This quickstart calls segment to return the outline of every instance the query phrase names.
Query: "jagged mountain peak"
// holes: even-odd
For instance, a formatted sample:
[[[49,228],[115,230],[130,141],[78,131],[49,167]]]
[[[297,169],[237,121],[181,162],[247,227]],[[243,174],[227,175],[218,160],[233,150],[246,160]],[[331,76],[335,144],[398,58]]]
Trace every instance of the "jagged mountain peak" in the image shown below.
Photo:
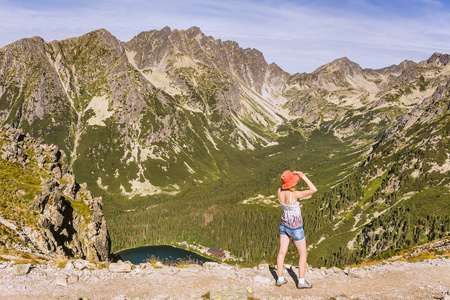
[[[95,34],[102,35],[113,36],[108,30],[104,28],[99,28],[101,29],[94,30],[87,34]]]
[[[205,35],[204,34],[200,28],[196,26],[193,26],[184,31],[188,34],[201,34]]]
[[[180,30],[176,29],[172,30],[168,25],[159,30],[157,29],[148,31],[144,31],[140,33],[126,43],[131,44],[136,41],[140,41],[140,42],[151,39],[173,37],[183,35],[191,37],[198,35],[205,36],[205,35],[200,28],[195,26],[191,27],[186,30]]]
[[[450,54],[444,54],[437,52],[435,52],[427,61],[428,64],[436,64],[440,66],[446,66],[450,61]]]
[[[409,60],[405,60],[403,61],[399,64],[399,66],[407,68],[408,67],[417,65],[418,64],[413,61]]]
[[[7,45],[2,48],[0,48],[0,50],[11,51],[30,51],[35,50],[44,51],[44,48],[45,42],[43,38],[38,36],[33,36],[35,37],[24,38]]]
[[[180,81],[179,74],[191,67],[198,75],[202,73],[207,74],[221,79],[237,77],[244,83],[260,92],[262,87],[266,69],[268,65],[262,53],[256,49],[250,48],[242,49],[236,41],[222,41],[206,35],[197,27],[192,27],[187,30],[171,30],[167,27],[160,31],[143,32],[125,44],[130,60],[138,69],[151,74],[147,77],[156,77],[157,73],[165,72],[158,78],[165,77],[164,82]],[[155,86],[161,87],[161,79]]]
[[[350,60],[346,57],[342,57],[342,58],[335,59],[335,60],[320,67],[315,71],[313,72],[334,72],[338,71],[351,75],[352,77],[354,73],[360,73],[362,72],[362,68],[356,63]]]
[[[361,69],[360,65],[352,61],[346,57],[344,56],[345,57],[338,58],[329,63],[326,64],[318,68],[318,70],[325,70],[333,72],[334,71],[339,70],[343,70],[351,68],[352,69]]]
[[[406,70],[410,70],[415,68],[417,65],[417,63],[410,60],[405,60],[398,64],[394,64],[390,66],[374,70],[370,69],[366,69],[367,72],[374,72],[388,75],[388,74],[396,76],[398,76],[405,72]]]
[[[66,42],[74,44],[78,44],[79,42],[92,43],[93,41],[97,41],[101,44],[116,50],[119,48],[122,48],[122,42],[115,37],[112,33],[105,29],[99,29],[87,33],[83,35],[76,37],[63,40],[60,42]],[[53,44],[58,43],[58,41],[54,41]]]

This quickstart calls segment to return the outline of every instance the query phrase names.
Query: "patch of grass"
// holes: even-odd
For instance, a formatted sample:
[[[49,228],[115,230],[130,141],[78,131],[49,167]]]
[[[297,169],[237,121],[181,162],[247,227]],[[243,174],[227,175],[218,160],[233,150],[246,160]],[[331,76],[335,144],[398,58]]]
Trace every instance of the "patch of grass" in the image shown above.
[[[97,269],[99,269],[99,270],[108,268],[108,265],[105,263],[101,263],[97,265]]]
[[[153,255],[152,255],[146,259],[145,262],[151,264],[153,268],[157,269],[161,269],[163,267],[156,264],[161,261],[159,259],[159,258]]]
[[[58,268],[65,268],[66,264],[67,266],[68,260],[66,257],[60,257],[58,258],[54,261]]]
[[[421,252],[406,259],[405,260],[405,261],[412,262],[418,262],[422,261],[426,259],[433,259],[437,258],[436,254],[433,250],[433,252],[427,250],[422,252]]]
[[[190,258],[184,259],[179,258],[179,259],[172,263],[173,266],[180,268],[185,268],[192,264],[199,264],[198,260]]]
[[[158,266],[157,263],[160,262],[165,265],[170,266],[172,266],[180,268],[185,268],[192,264],[199,264],[199,261],[195,259],[190,258],[179,258],[174,261],[169,259],[165,259],[161,260],[160,258],[153,255],[150,256],[150,257],[146,259],[146,263],[150,263],[153,267],[154,268],[161,268],[161,266]]]
[[[82,201],[73,201],[69,199],[69,201],[74,211],[74,212],[79,214],[84,218],[86,222],[90,222],[91,211],[89,205],[85,203]]]
[[[37,218],[37,214],[29,208],[35,196],[41,192],[41,183],[40,176],[44,171],[28,166],[23,167],[19,164],[10,162],[0,158],[0,207],[3,217],[14,220],[19,224],[22,224],[34,226]]]

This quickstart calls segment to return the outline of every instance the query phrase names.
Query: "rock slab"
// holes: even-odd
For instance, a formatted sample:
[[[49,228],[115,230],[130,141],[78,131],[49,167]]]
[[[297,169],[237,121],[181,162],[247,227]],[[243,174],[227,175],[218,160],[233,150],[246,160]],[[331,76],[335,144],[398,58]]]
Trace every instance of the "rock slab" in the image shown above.
[[[109,270],[114,273],[128,273],[132,271],[131,265],[123,263],[111,263],[109,266]]]
[[[17,264],[13,266],[12,269],[13,274],[17,276],[21,276],[26,275],[29,271],[31,267],[31,264]]]
[[[240,289],[238,290],[228,290],[214,291],[210,292],[210,299],[212,300],[216,300],[235,299],[248,299],[247,292],[245,289]]]

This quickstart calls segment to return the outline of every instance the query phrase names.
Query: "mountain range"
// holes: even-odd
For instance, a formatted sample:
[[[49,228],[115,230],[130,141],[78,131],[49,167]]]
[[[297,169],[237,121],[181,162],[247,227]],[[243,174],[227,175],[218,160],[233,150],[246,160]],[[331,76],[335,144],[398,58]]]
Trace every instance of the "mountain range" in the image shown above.
[[[271,222],[278,222],[279,213],[274,195],[280,183],[279,176],[287,168],[303,170],[317,185],[320,193],[303,203],[311,261],[317,265],[343,264],[364,257],[378,255],[447,235],[449,231],[449,173],[450,168],[449,119],[450,55],[435,53],[427,60],[418,63],[406,60],[399,64],[376,70],[364,68],[344,57],[320,67],[311,73],[288,74],[274,63],[268,64],[262,53],[255,49],[242,49],[236,42],[219,40],[205,35],[196,26],[184,31],[165,28],[139,34],[127,42],[120,41],[105,29],[60,41],[47,42],[38,37],[22,39],[0,49],[0,123],[20,129],[43,142],[56,145],[79,182],[86,182],[93,194],[103,197],[113,249],[149,244],[170,243],[182,240],[220,246],[249,261],[269,259],[276,255],[277,240],[272,233]]]

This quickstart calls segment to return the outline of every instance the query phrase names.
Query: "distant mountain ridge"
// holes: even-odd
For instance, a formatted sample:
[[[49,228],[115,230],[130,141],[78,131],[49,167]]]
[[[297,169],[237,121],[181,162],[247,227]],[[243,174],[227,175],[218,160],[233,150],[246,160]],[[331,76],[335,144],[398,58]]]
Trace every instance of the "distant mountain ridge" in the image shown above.
[[[329,138],[340,142],[343,149],[351,149],[359,155],[351,166],[338,151],[315,149],[331,160],[343,159],[344,170],[323,182],[323,188],[327,190],[345,181],[346,177],[360,172],[362,198],[346,202],[341,198],[332,200],[322,215],[330,217],[329,224],[337,224],[341,217],[354,223],[351,239],[357,241],[357,235],[367,233],[368,228],[376,219],[369,215],[383,211],[388,197],[399,199],[406,193],[419,192],[411,187],[400,189],[395,187],[406,178],[393,173],[397,162],[416,159],[402,154],[433,144],[438,155],[422,153],[422,164],[431,167],[414,171],[417,165],[405,163],[402,171],[411,170],[412,177],[448,191],[448,182],[440,177],[448,174],[446,157],[449,153],[448,140],[448,84],[450,76],[449,54],[434,53],[428,60],[417,63],[405,60],[399,64],[380,69],[364,69],[344,56],[309,73],[289,74],[273,63],[268,65],[262,53],[255,49],[242,49],[236,42],[219,40],[203,34],[198,27],[177,31],[167,28],[143,32],[127,42],[121,42],[104,28],[78,37],[48,42],[38,37],[23,39],[0,48],[0,124],[8,124],[44,141],[58,145],[78,180],[86,182],[94,192],[112,200],[115,209],[128,199],[142,203],[158,197],[178,197],[204,183],[214,183],[240,174],[232,169],[241,164],[243,171],[260,153],[266,153],[266,164],[279,153],[287,153],[303,143]],[[277,163],[262,172],[270,172],[289,162]],[[371,245],[364,255],[377,252]],[[358,244],[363,245],[364,238],[360,237]],[[284,143],[287,139],[291,141],[288,148]],[[422,126],[417,133],[410,130]],[[376,202],[366,206],[368,200]],[[338,209],[331,208],[339,202]],[[434,176],[441,180],[429,179]]]

